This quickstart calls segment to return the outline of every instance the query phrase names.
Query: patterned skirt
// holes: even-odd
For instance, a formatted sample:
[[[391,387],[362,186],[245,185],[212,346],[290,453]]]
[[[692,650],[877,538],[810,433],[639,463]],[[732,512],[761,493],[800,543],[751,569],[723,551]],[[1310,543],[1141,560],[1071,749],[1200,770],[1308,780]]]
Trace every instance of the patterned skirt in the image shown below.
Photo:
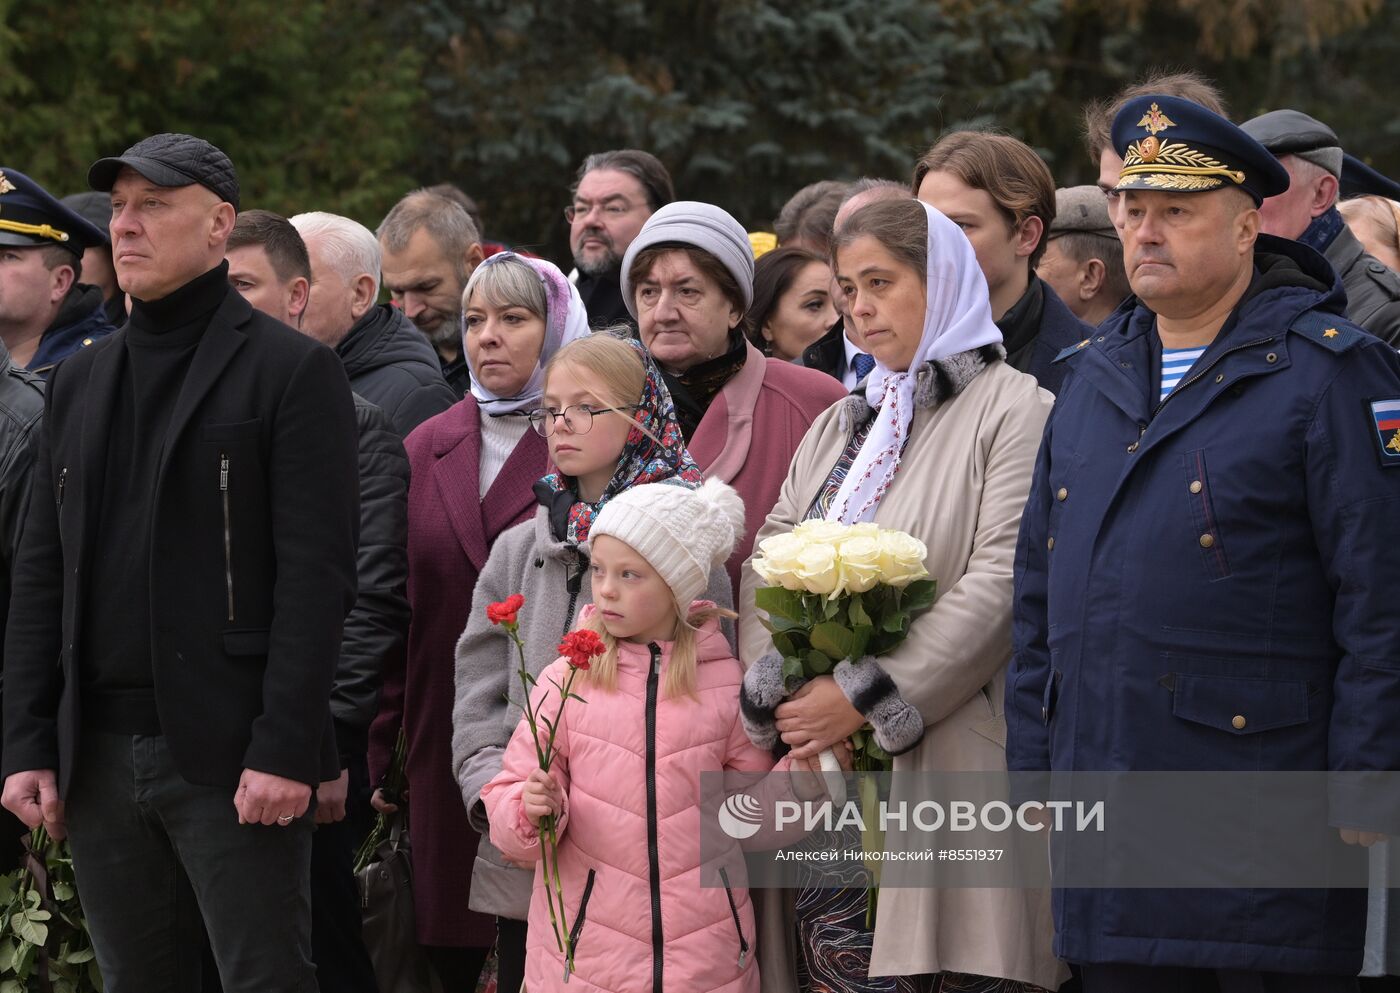
[[[1013,980],[956,973],[871,977],[869,971],[873,946],[873,930],[866,927],[867,891],[859,886],[832,888],[809,886],[799,890],[796,911],[796,922],[799,953],[797,967],[800,993],[1048,993],[1040,987]]]

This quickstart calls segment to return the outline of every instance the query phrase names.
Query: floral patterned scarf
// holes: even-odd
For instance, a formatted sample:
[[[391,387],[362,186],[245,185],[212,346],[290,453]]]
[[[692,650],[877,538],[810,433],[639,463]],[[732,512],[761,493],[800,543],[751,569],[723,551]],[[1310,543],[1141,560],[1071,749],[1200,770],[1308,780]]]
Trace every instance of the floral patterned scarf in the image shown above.
[[[556,539],[576,546],[586,541],[592,523],[602,506],[614,496],[634,486],[661,482],[698,488],[702,481],[701,471],[688,453],[672,400],[659,370],[638,342],[629,339],[629,344],[638,351],[646,367],[646,378],[638,408],[618,465],[600,500],[592,503],[579,499],[575,480],[557,471],[542,478],[534,486],[535,497],[549,512],[551,531]]]

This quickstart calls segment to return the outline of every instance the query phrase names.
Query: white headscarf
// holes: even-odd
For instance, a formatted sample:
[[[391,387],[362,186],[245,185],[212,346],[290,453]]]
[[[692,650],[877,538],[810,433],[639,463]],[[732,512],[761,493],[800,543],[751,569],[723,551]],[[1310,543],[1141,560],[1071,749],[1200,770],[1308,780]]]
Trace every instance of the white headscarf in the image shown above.
[[[920,202],[928,217],[926,292],[927,300],[921,341],[907,371],[893,371],[878,361],[866,380],[865,401],[879,413],[832,503],[826,518],[848,524],[872,520],[882,497],[895,478],[914,413],[914,398],[917,374],[926,363],[1004,340],[991,315],[988,288],[971,245],[962,231],[935,208]]]
[[[589,334],[588,315],[577,289],[553,263],[543,259],[521,256],[511,252],[500,252],[485,259],[477,269],[477,273],[489,266],[508,259],[524,263],[535,270],[544,287],[546,296],[545,333],[540,353],[530,378],[516,396],[500,397],[481,384],[472,366],[465,342],[465,325],[463,329],[463,353],[467,358],[472,395],[488,415],[495,416],[536,409],[541,405],[543,395],[544,365],[563,345]]]

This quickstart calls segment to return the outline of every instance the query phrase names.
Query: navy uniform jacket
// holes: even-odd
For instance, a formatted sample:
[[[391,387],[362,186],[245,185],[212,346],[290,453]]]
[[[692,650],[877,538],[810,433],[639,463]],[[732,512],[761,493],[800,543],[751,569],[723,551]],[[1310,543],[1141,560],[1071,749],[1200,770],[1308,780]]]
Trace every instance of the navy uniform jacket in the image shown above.
[[[1386,345],[1345,321],[1341,283],[1321,256],[1302,245],[1264,236],[1256,247],[1257,276],[1236,317],[1164,403],[1153,374],[1154,317],[1143,305],[1122,308],[1061,361],[1071,368],[1046,429],[1017,545],[1013,668],[1007,683],[1008,761],[1011,770],[1400,770],[1400,422],[1400,358]],[[1056,952],[1065,960],[1355,974],[1361,963],[1366,893],[1352,890],[1059,890],[1055,893]],[[1328,815],[1333,825],[1355,824],[1338,794]]]

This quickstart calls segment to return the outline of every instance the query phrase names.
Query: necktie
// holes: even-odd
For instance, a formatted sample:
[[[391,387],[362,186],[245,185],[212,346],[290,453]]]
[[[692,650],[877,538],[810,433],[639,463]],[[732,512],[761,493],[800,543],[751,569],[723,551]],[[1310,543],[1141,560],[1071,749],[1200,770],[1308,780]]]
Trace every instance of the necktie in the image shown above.
[[[858,353],[853,358],[852,366],[856,376],[857,383],[864,380],[874,367],[876,363],[874,359],[869,355],[862,353]]]

